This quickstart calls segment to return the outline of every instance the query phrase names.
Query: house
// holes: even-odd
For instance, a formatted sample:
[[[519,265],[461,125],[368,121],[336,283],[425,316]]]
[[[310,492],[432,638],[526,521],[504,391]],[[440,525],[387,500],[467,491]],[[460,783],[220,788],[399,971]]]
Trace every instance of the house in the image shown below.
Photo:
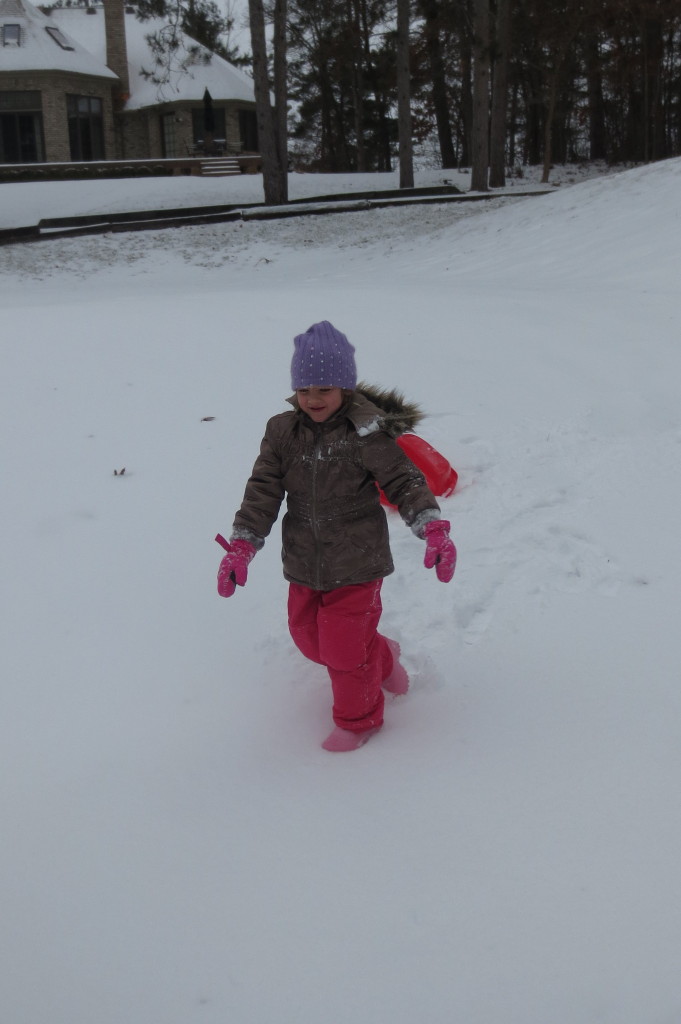
[[[169,27],[161,18],[140,22],[133,8],[118,0],[82,6],[39,9],[26,0],[0,0],[0,163],[57,162],[148,159],[183,157],[200,149],[235,154],[258,151],[253,83],[248,75],[179,32],[171,65],[160,69],[155,63],[148,37]]]

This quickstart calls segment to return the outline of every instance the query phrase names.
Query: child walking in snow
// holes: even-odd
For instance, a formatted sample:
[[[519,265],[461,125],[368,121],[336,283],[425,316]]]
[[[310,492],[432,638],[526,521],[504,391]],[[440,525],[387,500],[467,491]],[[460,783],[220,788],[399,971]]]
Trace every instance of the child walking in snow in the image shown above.
[[[399,661],[400,645],[378,633],[382,579],[393,571],[386,516],[380,503],[377,483],[414,533],[426,542],[424,566],[435,569],[439,580],[449,583],[454,573],[457,552],[449,535],[449,522],[440,519],[440,509],[423,476],[393,439],[420,421],[418,408],[403,403],[401,396],[358,385],[353,347],[346,336],[325,320],[295,338],[291,368],[292,410],[270,418],[241,506],[236,515],[229,544],[217,536],[227,551],[218,570],[218,594],[227,598],[246,583],[249,562],[263,546],[286,496],[287,510],[282,523],[283,576],[289,581],[288,618],[292,638],[304,656],[326,667],[332,684],[334,728],[322,745],[328,751],[351,751],[364,743],[383,726],[383,692],[406,693],[409,678]]]

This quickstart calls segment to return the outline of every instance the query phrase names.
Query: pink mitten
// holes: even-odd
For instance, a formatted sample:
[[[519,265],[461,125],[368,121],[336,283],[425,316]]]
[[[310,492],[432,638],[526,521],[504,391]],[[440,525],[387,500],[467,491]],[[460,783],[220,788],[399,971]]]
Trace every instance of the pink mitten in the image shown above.
[[[427,523],[423,531],[426,541],[426,551],[424,561],[424,566],[429,569],[435,567],[438,580],[442,582],[450,582],[454,574],[457,556],[456,548],[449,536],[450,522],[445,520],[435,520]]]
[[[227,551],[220,564],[217,579],[217,587],[219,595],[223,597],[229,597],[234,594],[236,585],[244,586],[247,580],[248,565],[256,553],[255,547],[246,540],[238,539],[228,543],[218,536],[216,539]]]

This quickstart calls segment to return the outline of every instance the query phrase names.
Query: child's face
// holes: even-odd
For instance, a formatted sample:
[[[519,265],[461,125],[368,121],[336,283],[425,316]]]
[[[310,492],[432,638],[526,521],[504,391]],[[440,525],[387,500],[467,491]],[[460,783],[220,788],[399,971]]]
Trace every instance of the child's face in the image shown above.
[[[315,422],[320,423],[326,420],[339,410],[343,402],[343,395],[340,387],[308,387],[300,389],[296,392],[300,408]]]

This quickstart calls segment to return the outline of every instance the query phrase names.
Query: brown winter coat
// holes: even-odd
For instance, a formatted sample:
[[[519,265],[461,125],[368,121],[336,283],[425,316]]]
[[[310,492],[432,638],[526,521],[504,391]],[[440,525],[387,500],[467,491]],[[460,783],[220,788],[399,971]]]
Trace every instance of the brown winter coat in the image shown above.
[[[393,439],[421,417],[415,407],[403,405],[398,396],[367,389],[353,393],[334,416],[318,425],[299,409],[294,395],[289,401],[295,408],[269,419],[258,459],[246,487],[243,503],[234,520],[233,536],[242,537],[261,547],[277,518],[283,498],[287,496],[287,511],[282,524],[282,556],[285,579],[322,591],[381,578],[393,571],[385,512],[380,503],[376,481],[410,527],[439,516],[439,508],[422,475]],[[368,400],[367,393],[378,401],[386,400],[387,410]]]

